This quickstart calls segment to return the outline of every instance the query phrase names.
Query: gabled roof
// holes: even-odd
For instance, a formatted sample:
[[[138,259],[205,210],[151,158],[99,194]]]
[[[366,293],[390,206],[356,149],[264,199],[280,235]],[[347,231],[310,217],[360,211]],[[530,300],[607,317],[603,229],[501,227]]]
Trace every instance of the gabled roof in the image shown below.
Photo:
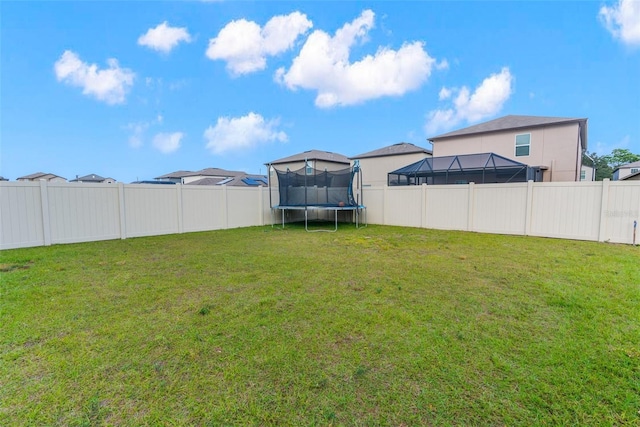
[[[239,171],[231,171],[218,168],[206,168],[199,171],[184,171],[182,170],[163,175],[155,178],[156,179],[177,179],[181,178],[194,176],[217,177],[221,176],[226,177],[236,176],[245,174],[245,172]]]
[[[194,172],[190,171],[185,171],[179,170],[181,171],[178,171],[167,174],[154,178],[155,179],[162,179],[177,178],[181,178],[185,176],[188,176]]]
[[[432,151],[415,145],[410,143],[402,142],[354,156],[351,156],[350,159],[357,159],[370,158],[399,155],[421,153],[432,155]]]
[[[615,168],[614,172],[622,168],[631,168],[640,167],[640,161],[635,162],[629,163],[627,164],[621,165]]]
[[[636,180],[636,177],[640,177],[640,171],[635,173],[622,177],[624,178],[620,178],[620,180]]]
[[[27,180],[50,179],[57,178],[66,179],[64,178],[59,176],[51,173],[46,173],[38,172],[32,174],[16,178],[18,179],[16,180]]]
[[[243,174],[232,177],[226,178],[204,178],[191,182],[185,185],[219,185],[251,187],[264,186],[268,186],[267,176],[259,175],[252,175]]]
[[[308,160],[319,160],[349,165],[350,163],[349,158],[341,154],[318,150],[309,150],[304,152],[287,157],[272,161],[266,164],[271,165],[303,161]]]
[[[99,175],[95,174],[90,174],[82,177],[79,177],[70,181],[71,182],[93,182],[100,183],[104,181],[110,179],[114,179],[112,178],[105,178]]]
[[[551,117],[533,116],[509,115],[500,118],[461,129],[429,138],[428,140],[433,141],[453,137],[494,132],[516,129],[538,127],[559,124],[578,122],[582,124],[581,133],[586,148],[586,118],[573,118]]]

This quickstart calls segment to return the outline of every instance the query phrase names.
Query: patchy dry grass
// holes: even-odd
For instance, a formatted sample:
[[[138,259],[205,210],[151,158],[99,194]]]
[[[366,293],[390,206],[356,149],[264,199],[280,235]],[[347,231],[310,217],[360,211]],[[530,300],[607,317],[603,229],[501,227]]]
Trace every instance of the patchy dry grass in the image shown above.
[[[596,243],[377,226],[357,230],[342,225],[338,233],[307,233],[295,226],[282,230],[254,228],[16,250],[0,252],[0,425],[584,425],[639,425],[640,418],[640,248]]]

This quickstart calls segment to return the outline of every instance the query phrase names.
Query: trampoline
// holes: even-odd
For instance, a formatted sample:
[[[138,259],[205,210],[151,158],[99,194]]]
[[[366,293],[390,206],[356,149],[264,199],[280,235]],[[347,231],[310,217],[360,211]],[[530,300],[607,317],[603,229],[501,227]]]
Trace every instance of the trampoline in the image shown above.
[[[359,165],[357,160],[353,167],[333,171],[323,170],[307,167],[292,171],[288,169],[283,171],[274,168],[278,179],[278,204],[274,205],[270,194],[270,202],[272,211],[281,211],[282,229],[285,225],[285,215],[286,211],[299,212],[304,212],[305,231],[310,232],[324,231],[335,232],[338,228],[338,212],[351,212],[355,218],[356,229],[366,225],[366,208],[362,203],[362,197],[360,193],[354,197],[353,187],[355,182],[358,188],[362,189],[362,178]],[[309,229],[309,211],[314,212],[333,212],[334,229]],[[360,221],[360,214],[363,215],[364,225]],[[270,181],[269,188],[273,188]]]

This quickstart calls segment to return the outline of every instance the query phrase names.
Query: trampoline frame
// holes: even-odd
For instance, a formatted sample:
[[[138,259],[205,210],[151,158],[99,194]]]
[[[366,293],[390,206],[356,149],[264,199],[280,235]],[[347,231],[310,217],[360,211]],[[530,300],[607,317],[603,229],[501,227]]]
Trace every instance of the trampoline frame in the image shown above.
[[[290,210],[304,210],[305,216],[305,230],[308,232],[336,232],[338,228],[338,211],[353,211],[355,215],[355,224],[356,228],[363,228],[367,226],[366,211],[366,207],[362,205],[352,206],[282,206],[278,205],[273,207],[274,210],[281,210],[282,214],[282,230],[285,226],[285,211]],[[335,225],[333,230],[329,229],[322,229],[310,230],[308,227],[308,210],[328,211],[333,210],[334,212],[334,223]],[[364,221],[364,226],[359,221],[360,211],[363,211]]]

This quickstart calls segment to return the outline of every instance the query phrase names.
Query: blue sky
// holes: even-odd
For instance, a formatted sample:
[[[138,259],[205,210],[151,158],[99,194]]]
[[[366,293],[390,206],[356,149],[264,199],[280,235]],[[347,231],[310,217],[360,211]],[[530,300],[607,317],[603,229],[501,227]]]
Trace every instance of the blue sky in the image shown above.
[[[153,178],[176,170],[198,170],[209,166],[264,174],[266,162],[314,148],[351,156],[403,141],[431,149],[426,138],[509,114],[589,118],[589,151],[605,154],[618,147],[640,154],[640,1],[618,0],[601,2],[284,2],[181,1],[147,2],[0,2],[0,175],[10,179],[36,172],[54,173],[69,179],[94,172],[124,182]]]

